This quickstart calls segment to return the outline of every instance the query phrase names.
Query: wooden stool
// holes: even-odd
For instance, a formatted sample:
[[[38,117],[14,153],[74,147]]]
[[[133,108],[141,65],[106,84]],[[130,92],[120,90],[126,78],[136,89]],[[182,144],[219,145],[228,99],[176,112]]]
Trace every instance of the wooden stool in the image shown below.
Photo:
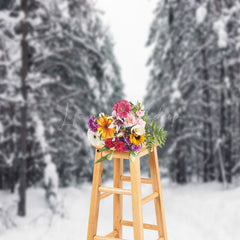
[[[118,240],[122,239],[122,226],[132,226],[134,229],[134,240],[144,240],[144,228],[158,231],[158,240],[167,240],[167,235],[164,211],[161,187],[157,150],[157,145],[154,145],[152,151],[149,155],[149,159],[151,178],[141,178],[140,167],[140,158],[148,153],[146,147],[142,147],[141,151],[133,163],[130,162],[130,176],[123,176],[123,159],[128,159],[129,157],[127,152],[117,153],[119,152],[114,151],[113,156],[114,162],[113,183],[113,187],[107,187],[101,186],[102,182],[103,162],[95,163],[94,168],[92,186],[91,201],[88,226],[88,231],[87,240]],[[100,201],[113,193],[113,231],[105,236],[97,236],[97,227]],[[143,223],[142,205],[154,199],[157,225]],[[133,221],[122,220],[123,194],[132,195],[132,201]],[[142,199],[141,188],[141,183],[152,184],[153,193]],[[99,152],[100,148],[96,147],[95,162],[103,156],[111,152],[107,151]],[[122,188],[123,181],[127,181],[131,182],[131,190]]]

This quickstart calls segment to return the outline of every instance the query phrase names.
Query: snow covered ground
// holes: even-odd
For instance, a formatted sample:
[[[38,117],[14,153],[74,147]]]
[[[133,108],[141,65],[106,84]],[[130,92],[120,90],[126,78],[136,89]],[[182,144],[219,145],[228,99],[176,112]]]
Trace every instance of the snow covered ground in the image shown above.
[[[204,184],[192,184],[185,186],[179,186],[171,184],[167,180],[162,180],[162,186],[167,227],[169,240],[238,240],[240,235],[240,188],[236,188],[224,190],[222,186],[218,183]],[[59,190],[64,200],[65,210],[65,215],[62,219],[59,215],[52,215],[45,200],[44,190],[39,188],[32,188],[28,190],[28,216],[24,218],[15,217],[15,208],[12,213],[13,219],[17,226],[7,229],[0,229],[0,240],[86,240],[91,189],[91,185],[87,183],[77,188],[71,187]],[[100,208],[98,234],[103,235],[111,232],[112,222],[112,196],[101,201]],[[155,224],[154,202],[150,202],[143,206],[144,222]],[[131,196],[124,196],[124,219],[131,220]],[[0,192],[0,201],[4,208],[11,205],[13,196],[5,192]],[[123,227],[124,239],[133,239],[133,232],[131,227]],[[158,238],[155,231],[145,230],[145,239],[149,240]],[[142,184],[143,193],[143,197],[151,193],[151,187],[147,184]],[[102,184],[106,186],[112,186],[112,182],[109,181]],[[130,187],[129,183],[124,183],[124,187]]]

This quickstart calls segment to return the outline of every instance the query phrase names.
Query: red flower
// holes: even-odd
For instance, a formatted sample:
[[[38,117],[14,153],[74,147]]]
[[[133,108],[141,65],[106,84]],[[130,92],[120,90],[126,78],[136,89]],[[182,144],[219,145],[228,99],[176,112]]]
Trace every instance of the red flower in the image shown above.
[[[109,138],[105,141],[105,145],[109,148],[115,147],[114,146],[114,144],[111,138]]]
[[[118,153],[119,152],[123,152],[125,150],[125,146],[123,142],[121,141],[117,142],[116,141],[115,148]]]

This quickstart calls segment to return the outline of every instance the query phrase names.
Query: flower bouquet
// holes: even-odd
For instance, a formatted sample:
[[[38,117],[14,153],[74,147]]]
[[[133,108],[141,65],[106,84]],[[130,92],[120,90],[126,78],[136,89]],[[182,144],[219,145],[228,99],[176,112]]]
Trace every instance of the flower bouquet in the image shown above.
[[[142,146],[145,144],[150,153],[155,142],[161,147],[165,143],[166,139],[166,131],[164,131],[162,127],[158,128],[157,123],[153,120],[149,124],[147,111],[144,111],[144,106],[138,101],[136,105],[126,100],[121,100],[115,103],[113,107],[113,111],[111,116],[100,113],[99,116],[92,115],[88,121],[88,137],[92,145],[97,146],[102,145],[101,151],[110,151],[110,153],[99,159],[96,163],[107,160],[111,160],[114,151],[121,152],[129,152],[129,158],[132,163],[137,156],[140,151]]]

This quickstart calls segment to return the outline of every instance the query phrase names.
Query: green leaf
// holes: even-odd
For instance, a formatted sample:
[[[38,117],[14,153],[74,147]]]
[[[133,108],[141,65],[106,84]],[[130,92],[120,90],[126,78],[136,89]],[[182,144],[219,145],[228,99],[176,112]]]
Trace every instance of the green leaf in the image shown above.
[[[161,144],[162,144],[160,140],[158,139],[160,138],[156,138],[157,145],[158,144],[161,148]]]
[[[138,154],[132,151],[129,151],[129,158],[130,162],[132,162],[133,163],[137,155]]]
[[[129,102],[132,108],[134,105],[131,101],[130,101]]]
[[[154,120],[153,118],[150,124],[150,127],[153,128]]]
[[[148,115],[147,111],[145,111],[144,116],[142,118],[146,123],[147,125],[148,123]]]
[[[112,152],[108,154],[96,161],[95,164],[106,160],[111,160],[112,158],[113,152]]]
[[[110,160],[112,159],[113,153],[112,151],[110,154],[106,155],[107,156],[107,160],[111,161]]]
[[[154,132],[157,132],[157,122],[155,122],[153,129]]]
[[[100,152],[108,150],[110,150],[110,147],[109,149],[106,145],[102,147],[100,151]]]

